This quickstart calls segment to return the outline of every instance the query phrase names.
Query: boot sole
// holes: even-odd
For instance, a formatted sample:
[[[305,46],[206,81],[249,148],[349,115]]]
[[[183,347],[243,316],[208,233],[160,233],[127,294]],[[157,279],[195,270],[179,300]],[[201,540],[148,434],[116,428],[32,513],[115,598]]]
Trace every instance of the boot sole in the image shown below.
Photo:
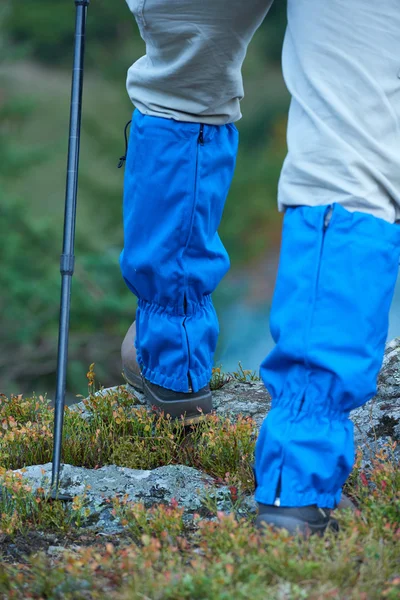
[[[141,375],[138,375],[131,371],[126,367],[124,367],[122,372],[123,376],[127,383],[129,385],[135,389],[136,390],[141,392],[145,392],[144,391],[143,381]]]
[[[169,415],[174,419],[179,420],[183,419],[185,425],[197,424],[205,419],[207,414],[211,413],[213,409],[211,391],[201,395],[196,394],[196,398],[188,398],[187,400],[165,401],[157,397],[151,389],[146,384],[145,379],[143,382],[144,392],[147,404],[158,411]]]
[[[285,529],[292,535],[299,534],[305,536],[316,534],[322,537],[327,529],[331,529],[337,532],[339,528],[336,519],[330,519],[327,523],[319,524],[311,524],[293,516],[286,516],[273,514],[263,513],[263,515],[259,515],[256,520],[256,527],[261,530],[267,526],[271,526],[278,529]]]
[[[125,367],[123,370],[123,375],[129,387],[134,389],[131,391],[139,391],[144,393],[147,405],[160,413],[169,414],[174,420],[183,420],[185,426],[197,424],[205,420],[207,414],[210,414],[212,410],[212,398],[211,393],[196,397],[195,399],[174,401],[164,401],[156,397],[144,382],[142,377],[134,373]]]

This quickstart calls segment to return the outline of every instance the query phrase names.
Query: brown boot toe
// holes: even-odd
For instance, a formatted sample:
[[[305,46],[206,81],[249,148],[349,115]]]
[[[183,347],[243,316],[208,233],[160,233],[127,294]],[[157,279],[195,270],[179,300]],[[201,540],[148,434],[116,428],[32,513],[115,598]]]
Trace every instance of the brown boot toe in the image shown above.
[[[138,390],[144,392],[143,383],[140,366],[137,361],[135,344],[136,332],[135,320],[130,327],[123,341],[121,348],[121,354],[123,371],[123,375],[128,384]]]

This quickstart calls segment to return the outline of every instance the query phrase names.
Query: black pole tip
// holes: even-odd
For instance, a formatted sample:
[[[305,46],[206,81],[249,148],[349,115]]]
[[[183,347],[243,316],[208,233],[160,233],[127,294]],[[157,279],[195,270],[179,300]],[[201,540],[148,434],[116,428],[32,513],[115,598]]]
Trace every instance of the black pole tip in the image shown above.
[[[75,0],[75,5],[78,6],[88,6],[90,2],[90,0]]]
[[[48,497],[48,498],[52,500],[56,500],[64,502],[72,502],[73,500],[73,496],[69,494],[61,493],[56,489],[52,488]]]

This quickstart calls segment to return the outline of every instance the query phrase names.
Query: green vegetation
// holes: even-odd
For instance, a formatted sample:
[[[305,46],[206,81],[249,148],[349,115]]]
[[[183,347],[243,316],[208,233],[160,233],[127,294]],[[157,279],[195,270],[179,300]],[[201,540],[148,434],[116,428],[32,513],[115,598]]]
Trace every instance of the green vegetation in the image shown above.
[[[112,514],[118,519],[124,530],[119,536],[103,537],[82,528],[88,515],[84,495],[74,498],[72,505],[49,501],[44,488],[33,491],[20,474],[7,471],[33,459],[48,460],[46,443],[51,438],[50,411],[44,398],[2,398],[1,457],[6,468],[0,469],[0,549],[11,545],[28,549],[27,556],[14,562],[6,552],[0,566],[0,598],[8,599],[82,600],[90,598],[173,600],[229,600],[236,598],[262,600],[337,599],[396,600],[400,595],[399,559],[400,555],[400,473],[392,458],[394,446],[376,456],[369,471],[362,471],[360,455],[346,490],[358,507],[356,511],[347,510],[336,514],[340,524],[340,534],[328,534],[324,539],[289,537],[287,533],[266,529],[262,534],[256,530],[251,519],[239,519],[218,512],[212,520],[184,521],[182,509],[173,500],[169,506],[157,505],[149,510],[139,503],[133,505],[126,497],[114,498]],[[72,463],[76,457],[80,464],[106,460],[117,438],[126,442],[127,460],[121,455],[121,465],[147,468],[180,460],[204,470],[219,481],[224,473],[226,484],[233,481],[244,491],[249,489],[253,446],[251,421],[239,418],[237,423],[210,417],[195,431],[186,432],[190,449],[185,453],[180,439],[185,435],[179,426],[129,405],[122,391],[114,396],[92,397],[85,403],[89,419],[84,423],[81,414],[66,410],[65,460]],[[56,534],[63,546],[54,553],[50,548]],[[90,450],[82,449],[90,443]]]
[[[63,452],[63,460],[68,464],[90,468],[98,468],[107,464],[114,464],[136,469],[150,469],[169,464],[182,464],[200,469],[219,479],[224,479],[229,472],[227,483],[248,492],[254,488],[251,460],[253,456],[256,433],[253,421],[248,418],[240,417],[234,422],[227,418],[222,418],[214,414],[207,416],[201,424],[189,428],[182,422],[173,421],[167,414],[163,419],[135,403],[135,398],[122,386],[117,392],[92,395],[84,402],[84,409],[65,408]],[[46,397],[0,396],[1,427],[0,440],[0,469],[16,469],[35,464],[44,464],[51,461],[54,411]],[[93,370],[88,370],[89,381],[93,382]]]
[[[51,0],[21,0],[14,2],[5,0],[0,7],[0,251],[2,259],[0,274],[0,391],[7,394],[54,389],[60,288],[59,257],[61,250],[71,71],[75,6],[73,0],[55,3]],[[76,244],[76,268],[73,285],[68,381],[68,389],[75,393],[83,390],[86,365],[96,361],[100,380],[106,386],[121,382],[119,349],[122,338],[134,315],[136,300],[126,288],[120,275],[118,259],[122,244],[121,204],[123,173],[115,167],[124,149],[123,128],[133,109],[125,90],[126,69],[143,53],[143,43],[124,0],[111,3],[104,0],[97,0],[89,6]],[[285,130],[288,97],[280,72],[279,57],[285,22],[285,2],[276,2],[267,20],[256,36],[246,59],[244,70],[246,96],[243,102],[243,119],[239,123],[241,144],[236,175],[222,222],[220,233],[235,266],[256,261],[279,242],[280,218],[276,211],[276,187],[281,164],[286,151]],[[217,311],[223,299],[216,294]]]
[[[397,600],[400,594],[399,560],[400,554],[400,472],[394,458],[395,441],[377,454],[367,471],[363,470],[361,453],[345,490],[358,509],[337,512],[340,534],[328,534],[324,539],[289,537],[287,533],[267,529],[261,533],[256,530],[251,517],[245,519],[235,516],[245,494],[252,493],[253,481],[251,465],[254,459],[255,426],[251,419],[240,417],[235,421],[210,414],[199,426],[187,428],[165,416],[158,416],[135,404],[135,398],[122,387],[114,392],[96,392],[93,364],[87,373],[90,394],[80,410],[66,408],[63,458],[66,463],[95,468],[110,463],[133,468],[149,469],[168,464],[183,464],[195,467],[212,476],[217,487],[222,483],[230,487],[233,514],[217,513],[212,493],[204,492],[202,515],[187,521],[176,501],[147,508],[142,504],[129,502],[127,496],[110,499],[113,515],[124,528],[119,535],[99,535],[87,529],[89,514],[85,493],[70,504],[49,500],[47,482],[34,492],[21,474],[10,470],[50,461],[53,411],[45,397],[0,397],[0,599],[84,600],[90,598],[173,600],[230,600],[234,598],[284,600],[312,599]],[[254,381],[255,375],[240,366],[237,372],[225,376],[218,367],[213,374],[213,387],[221,387],[231,380]],[[55,540],[63,545],[52,549]],[[10,548],[16,549],[16,561]]]
[[[174,600],[230,600],[234,598],[262,600],[334,599],[397,600],[400,592],[398,568],[400,534],[397,523],[385,516],[378,524],[368,506],[364,505],[354,515],[347,511],[338,516],[342,531],[336,536],[332,534],[323,539],[315,537],[305,540],[268,530],[263,534],[258,533],[251,522],[220,514],[215,522],[196,520],[192,528],[184,527],[181,509],[175,505],[158,507],[148,512],[142,505],[120,507],[117,501],[115,512],[120,516],[128,534],[119,542],[102,542],[100,537],[87,549],[84,539],[81,544],[51,557],[42,552],[17,565],[3,564],[0,570],[0,592],[3,598],[67,599],[76,600],[91,598]],[[389,499],[380,494],[373,501],[383,514]]]

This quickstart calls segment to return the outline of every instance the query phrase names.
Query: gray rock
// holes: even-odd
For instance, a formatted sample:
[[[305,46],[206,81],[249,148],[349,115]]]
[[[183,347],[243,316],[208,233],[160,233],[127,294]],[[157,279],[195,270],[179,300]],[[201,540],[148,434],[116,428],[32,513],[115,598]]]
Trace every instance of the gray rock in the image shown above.
[[[254,420],[259,429],[271,406],[271,397],[262,382],[249,382],[243,383],[236,381],[231,381],[219,390],[213,392],[213,402],[216,413],[222,416],[236,417],[240,414],[250,417]]]
[[[355,446],[363,451],[365,466],[370,462],[371,456],[380,450],[392,440],[400,441],[400,338],[394,338],[386,347],[382,368],[378,378],[378,388],[377,395],[368,403],[352,412],[351,417],[355,425]],[[393,453],[393,460],[400,461],[400,444]]]
[[[222,416],[226,416],[234,419],[240,414],[252,418],[259,429],[263,420],[270,409],[271,403],[271,398],[264,385],[261,381],[244,383],[232,380],[228,383],[218,390],[213,392],[213,402],[216,413]],[[114,395],[123,390],[130,392],[134,405],[145,407],[150,411],[150,409],[147,405],[143,394],[128,385],[125,386],[119,386],[103,389],[93,395],[100,396]],[[84,418],[89,419],[91,415],[83,401],[69,407],[73,411],[79,411]]]
[[[64,552],[67,549],[63,546],[58,546],[50,545],[47,550],[47,553],[50,555],[58,555]]]
[[[110,498],[126,496],[129,502],[141,502],[148,508],[158,503],[169,504],[174,498],[180,507],[184,508],[186,518],[191,517],[196,513],[205,516],[210,513],[205,504],[206,489],[216,510],[228,512],[232,509],[230,490],[225,486],[216,488],[211,477],[191,467],[176,465],[165,466],[149,471],[132,469],[111,465],[95,470],[67,465],[63,465],[60,480],[60,492],[73,496],[86,496],[86,506],[91,511],[86,524],[102,530],[119,530],[118,523],[111,514]],[[51,463],[28,467],[23,474],[35,491],[39,486],[48,489],[51,473]],[[241,512],[254,510],[252,503],[246,499]]]
[[[390,404],[396,405],[400,409],[399,401],[400,397],[400,338],[396,338],[387,344],[383,364],[378,380],[378,396],[382,401],[386,401]]]

